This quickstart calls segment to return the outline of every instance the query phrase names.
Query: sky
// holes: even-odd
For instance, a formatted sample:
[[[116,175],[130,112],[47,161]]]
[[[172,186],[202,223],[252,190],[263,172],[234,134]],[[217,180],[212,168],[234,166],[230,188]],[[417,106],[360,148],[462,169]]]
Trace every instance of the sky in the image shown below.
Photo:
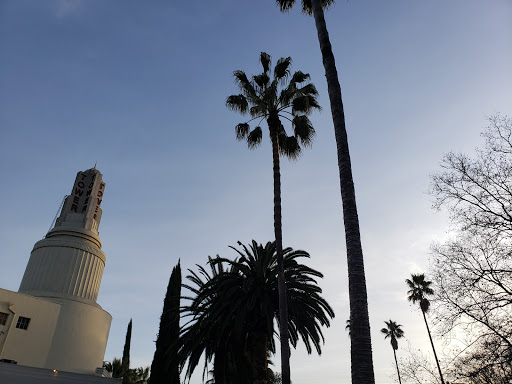
[[[0,212],[0,287],[17,292],[34,243],[46,234],[64,195],[70,193],[76,173],[97,166],[106,182],[100,236],[107,257],[98,303],[113,316],[105,360],[121,356],[127,324],[133,318],[131,366],[151,365],[164,295],[172,268],[180,259],[183,272],[205,264],[208,256],[236,257],[229,245],[273,240],[272,158],[268,138],[253,152],[235,138],[234,126],[246,119],[225,107],[226,96],[238,93],[232,73],[239,68],[249,74],[259,73],[259,53],[265,51],[275,59],[292,56],[293,69],[309,73],[318,90],[322,110],[310,117],[317,133],[313,145],[296,161],[282,161],[283,245],[310,252],[309,265],[325,274],[319,285],[337,315],[325,333],[322,356],[308,355],[302,346],[291,352],[292,383],[350,383],[349,339],[344,327],[349,316],[347,270],[335,143],[323,67],[313,19],[296,9],[282,15],[273,1],[227,0],[193,2],[117,0],[0,0]],[[428,176],[437,171],[443,155],[451,150],[470,154],[483,143],[480,133],[487,126],[486,115],[512,115],[512,2],[507,0],[339,1],[325,12],[342,88],[365,262],[376,383],[393,383],[394,365],[391,347],[379,332],[389,318],[403,325],[406,340],[400,343],[398,357],[405,356],[404,347],[409,341],[414,348],[431,353],[420,312],[407,302],[405,280],[412,273],[428,272],[430,244],[445,237],[449,228],[447,213],[432,210]],[[201,376],[195,375],[191,384],[200,384]]]

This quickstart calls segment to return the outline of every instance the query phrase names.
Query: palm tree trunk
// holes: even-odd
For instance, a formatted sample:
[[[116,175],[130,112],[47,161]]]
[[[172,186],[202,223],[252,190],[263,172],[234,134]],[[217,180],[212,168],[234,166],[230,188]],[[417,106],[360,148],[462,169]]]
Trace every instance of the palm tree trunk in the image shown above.
[[[341,91],[334,59],[322,8],[319,0],[312,0],[312,8],[318,35],[328,87],[331,110],[334,126],[337,149],[346,243],[347,253],[351,330],[351,346],[352,384],[375,384],[372,354],[370,329],[364,266],[355,194],[344,114]]]
[[[440,366],[438,358],[436,352],[431,334],[426,317],[425,313],[422,309],[422,312],[430,341],[433,351],[435,359],[439,373],[441,381],[442,384],[445,384],[444,380]]]
[[[273,161],[274,199],[274,229],[276,241],[276,249],[278,265],[278,281],[279,313],[280,342],[281,352],[281,371],[283,384],[290,384],[290,349],[288,339],[288,321],[287,298],[284,271],[284,266],[282,244],[281,198],[280,164],[279,153],[278,130],[280,123],[278,116],[270,115],[267,121],[269,127],[272,145]]]
[[[399,384],[401,384],[401,380],[398,364],[396,354],[396,350],[393,348],[395,362],[396,364],[397,371],[399,382]]]
[[[228,359],[226,348],[223,346],[221,346],[216,349],[215,353],[213,369],[215,383],[222,384],[226,383],[226,375],[227,357]]]
[[[252,370],[253,384],[267,384],[267,335],[265,330],[261,331],[256,331],[249,334],[249,341]]]

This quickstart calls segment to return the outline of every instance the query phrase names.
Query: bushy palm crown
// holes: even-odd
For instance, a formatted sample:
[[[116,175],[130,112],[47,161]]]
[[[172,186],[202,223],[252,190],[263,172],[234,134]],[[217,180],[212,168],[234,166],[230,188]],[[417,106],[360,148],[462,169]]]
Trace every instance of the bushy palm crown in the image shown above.
[[[403,330],[401,328],[402,325],[398,324],[395,322],[391,320],[387,321],[385,321],[386,327],[381,329],[381,333],[385,334],[385,338],[391,338],[390,342],[394,350],[398,350],[398,344],[397,339],[402,338],[404,334]]]
[[[276,3],[279,7],[282,12],[284,12],[290,10],[294,5],[296,1],[297,0],[276,0]],[[310,15],[312,14],[312,4],[311,0],[303,0],[301,1],[302,7],[302,11],[307,14]],[[321,5],[324,9],[328,7],[330,5],[334,3],[334,0],[320,0]]]
[[[200,274],[207,279],[203,279],[194,272],[188,277],[197,287],[186,286],[196,294],[190,305],[185,307],[185,314],[193,319],[184,327],[182,341],[184,350],[194,350],[184,354],[189,360],[186,374],[190,377],[203,351],[205,352],[207,361],[214,357],[218,350],[223,349],[233,359],[241,355],[247,355],[248,346],[243,344],[250,333],[259,332],[263,334],[271,352],[275,352],[274,329],[274,320],[279,321],[279,313],[277,281],[277,259],[275,242],[269,242],[264,246],[254,241],[249,247],[241,244],[242,250],[232,247],[240,257],[234,260],[222,258],[209,258],[209,262],[214,272],[212,277],[200,266]],[[295,347],[299,339],[303,341],[309,354],[313,346],[320,355],[323,338],[321,326],[330,326],[329,319],[334,317],[334,312],[327,302],[320,296],[321,288],[317,286],[315,278],[324,277],[321,273],[302,264],[298,263],[297,259],[310,256],[304,251],[287,248],[283,251],[289,315],[289,335],[291,343]]]
[[[201,293],[203,288],[213,279],[224,272],[222,263],[215,263],[213,258],[208,257],[208,263],[212,272],[208,272],[204,267],[197,265],[199,272],[188,269],[190,274],[185,277],[194,285],[182,284],[183,287],[188,289],[192,292],[193,296],[183,296],[184,299],[191,301],[191,304],[182,308],[182,315],[184,318],[191,317],[182,328],[180,334],[180,342],[178,356],[182,367],[188,359],[188,367],[186,371],[186,377],[190,378],[202,355],[205,354],[205,364],[203,376],[207,373],[207,363],[212,360],[218,347],[217,341],[223,337],[219,332],[219,328],[214,326],[210,328],[209,324],[215,324],[214,314],[209,311],[210,302],[215,300],[214,296],[205,299],[201,301],[196,299]]]
[[[307,116],[314,109],[321,109],[316,99],[318,92],[312,83],[306,82],[311,76],[300,71],[295,71],[292,76],[290,71],[291,63],[291,58],[280,58],[274,68],[272,75],[271,70],[271,57],[266,53],[262,52],[260,56],[263,72],[250,78],[241,70],[234,71],[235,80],[241,92],[240,94],[229,96],[226,101],[227,107],[242,114],[247,114],[251,117],[250,121],[235,125],[237,140],[245,140],[249,148],[253,149],[261,143],[262,137],[262,130],[259,124],[266,119],[270,130],[274,129],[268,119],[277,119],[277,130],[280,154],[292,158],[297,157],[301,151],[300,145],[310,146],[315,132],[311,123]],[[293,129],[293,134],[288,136],[280,119],[284,119],[291,122]],[[257,126],[251,131],[249,122],[255,120],[257,121]]]
[[[434,291],[429,287],[432,283],[431,281],[427,281],[424,274],[412,274],[410,279],[406,279],[406,283],[410,289],[407,293],[408,293],[408,300],[414,303],[419,303],[421,310],[425,313],[430,309],[430,303],[427,297],[433,295]]]

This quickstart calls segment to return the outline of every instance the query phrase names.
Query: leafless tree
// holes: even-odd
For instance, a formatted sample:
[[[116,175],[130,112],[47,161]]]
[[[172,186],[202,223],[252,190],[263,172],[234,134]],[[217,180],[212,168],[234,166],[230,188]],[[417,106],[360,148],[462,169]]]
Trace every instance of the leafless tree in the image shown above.
[[[401,374],[405,383],[422,384],[441,384],[440,377],[437,371],[436,364],[431,357],[420,350],[414,348],[410,342],[408,342],[407,346],[404,350],[405,358],[400,358]]]
[[[433,266],[432,277],[436,287],[436,296],[434,310],[440,330],[446,334],[451,333],[463,334],[465,347],[453,359],[452,374],[459,378],[471,378],[471,382],[506,383],[512,378],[512,261],[510,243],[504,239],[500,241],[493,236],[483,235],[471,231],[460,235],[455,239],[433,247]]]
[[[434,207],[438,209],[447,207],[450,212],[452,221],[462,230],[474,229],[500,235],[508,236],[512,235],[512,119],[500,115],[489,118],[489,127],[482,135],[486,141],[484,149],[477,149],[475,159],[464,154],[451,152],[444,157],[441,163],[442,171],[432,176],[431,194],[435,198]]]
[[[443,158],[441,172],[432,176],[432,194],[435,200],[434,207],[448,209],[454,226],[454,236],[443,243],[432,245],[432,270],[430,274],[434,283],[436,295],[433,308],[439,331],[446,335],[462,335],[459,349],[453,352],[448,365],[452,380],[468,383],[508,383],[512,378],[512,119],[500,115],[489,118],[490,125],[484,133],[485,147],[477,150],[474,158],[458,153],[450,153]]]

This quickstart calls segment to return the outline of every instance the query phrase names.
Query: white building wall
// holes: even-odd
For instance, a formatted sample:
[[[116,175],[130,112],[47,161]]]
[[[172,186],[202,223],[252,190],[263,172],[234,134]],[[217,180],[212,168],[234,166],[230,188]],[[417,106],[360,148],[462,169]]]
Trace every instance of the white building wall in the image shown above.
[[[9,316],[4,326],[0,325],[0,359],[4,359],[13,360],[22,365],[44,368],[46,363],[60,314],[61,308],[61,304],[3,289],[0,289],[0,312],[7,313]],[[26,330],[16,328],[17,321],[20,316],[30,318],[29,326]]]
[[[48,368],[71,372],[89,374],[94,374],[96,368],[101,367],[103,362],[111,321],[111,315],[99,307],[72,300],[58,299],[62,304],[60,314],[46,364]]]
[[[0,359],[14,360],[21,365],[41,368],[56,369],[60,371],[88,374],[94,374],[96,369],[102,365],[111,322],[111,315],[96,305],[92,305],[73,300],[59,299],[60,303],[6,290],[0,288],[0,311],[9,315],[5,325],[0,325]],[[15,328],[19,316],[30,318],[29,326],[26,330]]]

